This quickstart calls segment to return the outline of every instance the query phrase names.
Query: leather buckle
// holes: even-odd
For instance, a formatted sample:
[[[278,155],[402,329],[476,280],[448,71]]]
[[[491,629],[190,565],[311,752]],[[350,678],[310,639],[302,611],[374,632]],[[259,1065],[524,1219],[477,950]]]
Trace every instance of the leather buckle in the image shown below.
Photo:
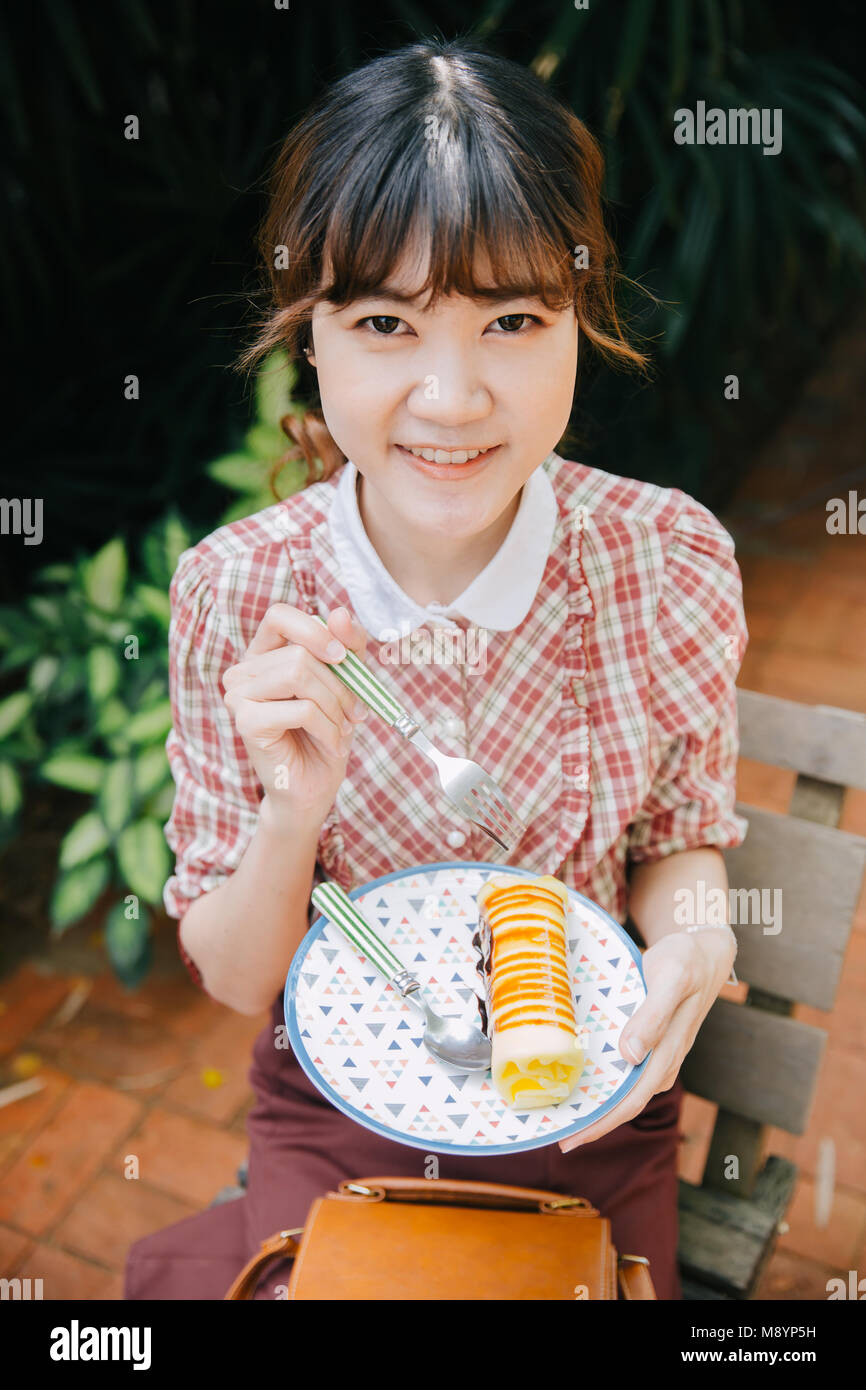
[[[553,1213],[561,1209],[588,1208],[592,1205],[587,1199],[574,1197],[545,1199],[539,1205],[539,1211]]]
[[[346,1200],[382,1201],[386,1199],[386,1190],[380,1186],[373,1187],[348,1180],[340,1181],[338,1189],[338,1195]]]

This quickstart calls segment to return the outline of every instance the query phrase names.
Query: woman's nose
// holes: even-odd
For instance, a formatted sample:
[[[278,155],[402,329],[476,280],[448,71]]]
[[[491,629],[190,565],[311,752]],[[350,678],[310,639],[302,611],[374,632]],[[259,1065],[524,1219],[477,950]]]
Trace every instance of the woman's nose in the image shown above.
[[[461,359],[447,365],[437,364],[414,384],[408,400],[409,409],[416,418],[434,421],[443,425],[455,425],[486,418],[493,408],[493,394],[488,385],[482,382],[469,364]]]

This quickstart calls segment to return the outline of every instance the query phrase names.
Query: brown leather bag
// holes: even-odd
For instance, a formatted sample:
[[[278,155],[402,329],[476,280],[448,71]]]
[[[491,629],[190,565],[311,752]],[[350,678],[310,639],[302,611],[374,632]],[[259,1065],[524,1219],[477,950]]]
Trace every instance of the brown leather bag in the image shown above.
[[[618,1255],[611,1242],[610,1223],[585,1199],[543,1190],[472,1181],[418,1180],[405,1177],[373,1177],[344,1182],[312,1203],[305,1227],[278,1233],[264,1241],[224,1297],[230,1300],[250,1299],[265,1267],[274,1258],[294,1260],[286,1297],[293,1300],[596,1300],[617,1298],[617,1274],[623,1299],[656,1299],[647,1261],[642,1255]]]

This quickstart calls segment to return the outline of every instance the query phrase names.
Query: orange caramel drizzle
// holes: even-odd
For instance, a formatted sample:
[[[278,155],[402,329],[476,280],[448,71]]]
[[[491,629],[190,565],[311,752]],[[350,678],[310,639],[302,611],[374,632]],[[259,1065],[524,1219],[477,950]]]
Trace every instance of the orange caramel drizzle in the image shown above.
[[[576,1033],[576,1019],[566,951],[565,907],[558,895],[543,887],[530,889],[522,885],[518,887],[498,887],[488,891],[483,908],[490,933],[490,1015],[493,1026],[500,1032],[529,1024],[551,1025]]]

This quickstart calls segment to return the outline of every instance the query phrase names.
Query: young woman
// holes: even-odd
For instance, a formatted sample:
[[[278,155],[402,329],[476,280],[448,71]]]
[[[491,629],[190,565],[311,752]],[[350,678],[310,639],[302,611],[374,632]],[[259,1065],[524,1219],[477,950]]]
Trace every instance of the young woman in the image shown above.
[[[166,834],[178,860],[164,897],[193,977],[216,999],[245,1014],[274,1009],[253,1050],[248,1194],[137,1242],[127,1262],[127,1298],[221,1298],[244,1262],[274,1230],[302,1226],[312,1200],[347,1176],[423,1173],[425,1154],[375,1135],[335,1110],[311,1085],[291,1052],[277,1046],[285,975],[312,918],[311,886],[330,877],[348,889],[399,868],[456,858],[511,863],[538,874],[552,873],[640,932],[648,996],[621,1036],[623,1057],[651,1060],[626,1100],[574,1141],[507,1156],[440,1156],[439,1176],[529,1185],[585,1195],[609,1218],[618,1248],[647,1255],[660,1299],[681,1297],[676,1260],[679,1067],[730,970],[737,946],[730,928],[686,932],[675,914],[676,889],[728,888],[721,849],[741,843],[748,824],[734,812],[737,735],[735,683],[747,638],[732,539],[705,507],[679,491],[592,469],[554,453],[570,419],[579,350],[594,347],[614,362],[641,367],[645,359],[626,340],[614,309],[615,253],[601,220],[602,156],[586,128],[530,73],[469,43],[421,42],[379,58],[337,82],[292,131],[277,162],[261,243],[274,303],[246,364],[280,344],[315,372],[322,407],[293,431],[309,463],[322,459],[323,474],[287,500],[219,529],[182,555],[172,584],[171,689],[175,723],[167,745],[178,790]],[[443,751],[474,759],[494,776],[528,827],[508,854],[451,808],[422,754],[361,707],[327,665],[353,649],[417,716]],[[398,637],[441,630],[465,639],[457,661],[405,661]],[[282,1264],[263,1280],[256,1297],[271,1298],[288,1273]]]

